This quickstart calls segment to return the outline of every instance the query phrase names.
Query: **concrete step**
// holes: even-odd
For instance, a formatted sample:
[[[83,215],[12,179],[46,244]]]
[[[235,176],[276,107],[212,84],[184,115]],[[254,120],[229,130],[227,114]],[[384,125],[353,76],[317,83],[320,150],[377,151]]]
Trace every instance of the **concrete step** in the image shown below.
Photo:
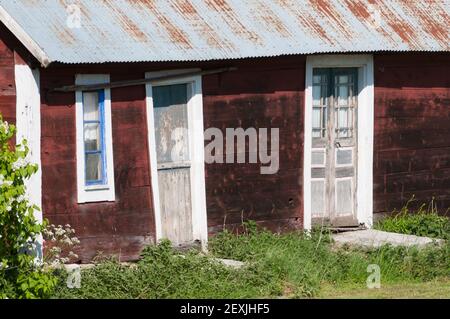
[[[381,245],[389,244],[393,246],[403,246],[410,247],[415,246],[419,247],[424,247],[434,243],[437,244],[442,244],[446,241],[442,239],[435,239],[427,237],[418,237],[420,236],[402,234],[370,229],[344,232],[331,235],[336,246],[341,246],[345,245],[354,246],[358,246],[368,248],[377,248],[383,246]]]

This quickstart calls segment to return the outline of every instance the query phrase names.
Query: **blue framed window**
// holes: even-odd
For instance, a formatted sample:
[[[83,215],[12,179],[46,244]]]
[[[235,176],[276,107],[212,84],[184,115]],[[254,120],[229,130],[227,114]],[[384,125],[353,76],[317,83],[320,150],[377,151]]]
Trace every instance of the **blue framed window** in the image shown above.
[[[105,141],[105,94],[104,90],[99,90],[95,91],[87,91],[83,92],[83,126],[84,148],[85,170],[85,182],[86,186],[97,185],[106,185],[107,183]]]

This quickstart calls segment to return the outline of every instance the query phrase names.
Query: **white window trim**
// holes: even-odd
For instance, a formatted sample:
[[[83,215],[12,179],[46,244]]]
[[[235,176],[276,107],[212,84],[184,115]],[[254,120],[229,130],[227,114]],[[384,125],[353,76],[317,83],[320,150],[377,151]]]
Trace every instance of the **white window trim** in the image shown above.
[[[146,84],[147,123],[148,127],[149,151],[151,178],[155,218],[156,236],[157,241],[162,240],[162,226],[159,193],[155,134],[152,89],[153,86],[190,83],[192,89],[191,98],[188,102],[188,123],[190,140],[191,170],[191,196],[192,210],[193,238],[201,242],[202,248],[206,250],[208,238],[207,221],[205,179],[204,142],[203,108],[202,89],[202,77],[199,75],[195,76],[185,76],[173,79],[153,82]],[[189,72],[190,71],[199,71],[196,69],[186,69],[182,70],[173,70],[153,72],[146,72],[145,77],[150,78]]]
[[[86,186],[85,181],[85,170],[83,120],[83,98],[82,91],[76,91],[76,140],[77,150],[76,154],[77,166],[77,187],[78,203],[83,203],[109,201],[115,201],[114,169],[113,154],[112,132],[111,113],[111,93],[109,88],[104,88],[104,94],[105,98],[104,105],[104,114],[105,136],[104,136],[106,151],[106,161],[107,185]],[[77,74],[75,84],[80,85],[101,84],[110,82],[110,76],[107,74]]]
[[[373,55],[368,54],[366,55],[322,55],[308,56],[306,62],[305,102],[304,133],[304,155],[303,172],[304,176],[303,180],[304,186],[303,198],[304,202],[304,228],[307,230],[311,229],[311,169],[312,127],[312,100],[313,102],[312,90],[313,68],[320,67],[360,67],[358,75],[358,84],[361,89],[358,95],[358,120],[357,124],[358,132],[358,137],[357,142],[358,152],[357,165],[356,202],[357,218],[359,223],[363,223],[368,227],[372,227],[373,221],[373,152],[374,118],[374,76]]]

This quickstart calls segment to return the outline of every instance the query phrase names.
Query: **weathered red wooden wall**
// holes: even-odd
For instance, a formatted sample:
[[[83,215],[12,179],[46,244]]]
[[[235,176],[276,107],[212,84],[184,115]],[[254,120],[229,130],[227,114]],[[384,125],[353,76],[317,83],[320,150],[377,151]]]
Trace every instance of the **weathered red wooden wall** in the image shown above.
[[[438,207],[443,214],[450,206],[450,53],[397,53],[395,54],[376,54],[374,58],[375,74],[375,115],[374,160],[374,212],[390,212],[395,209],[399,209],[414,195],[417,200],[411,207],[417,207],[419,203],[428,202],[434,197]]]
[[[54,224],[70,224],[76,231],[82,242],[81,248],[78,253],[82,261],[88,261],[101,251],[107,254],[116,254],[121,260],[135,259],[144,245],[153,242],[155,233],[152,197],[150,182],[147,137],[145,98],[145,86],[111,89],[112,107],[113,147],[116,196],[116,202],[110,202],[77,204],[75,117],[75,93],[66,94],[50,92],[49,88],[67,84],[74,84],[75,73],[111,73],[111,81],[140,78],[144,75],[142,71],[131,70],[126,65],[119,68],[86,68],[74,67],[46,69],[41,71],[42,109],[42,147],[43,205],[44,217]]]
[[[9,31],[6,30],[4,26],[0,22],[0,113],[3,117],[4,120],[10,123],[15,123],[16,115],[16,94],[15,90],[14,67],[15,66],[14,59],[14,49],[11,44]]]
[[[56,93],[49,90],[54,87],[73,84],[76,73],[110,73],[112,81],[142,78],[145,71],[187,67],[182,64],[135,64],[131,65],[79,66],[56,66],[41,71],[42,126],[43,211],[45,217],[55,224],[70,224],[75,228],[82,242],[79,254],[83,261],[89,260],[99,251],[106,253],[119,253],[122,259],[135,259],[143,245],[154,240],[155,231],[149,167],[144,85],[128,88],[112,89],[112,117],[116,196],[116,202],[77,204],[76,186],[75,95],[71,93]],[[305,59],[301,57],[292,57],[249,61],[233,61],[240,70],[230,73],[206,76],[203,80],[205,129],[213,126],[222,129],[225,136],[225,128],[280,128],[280,168],[276,175],[260,175],[260,164],[206,164],[206,181],[208,220],[209,231],[213,233],[221,229],[224,223],[232,227],[240,225],[243,220],[253,219],[274,230],[290,229],[302,226],[302,173],[304,67]],[[225,65],[218,63],[207,63],[195,66],[212,68]]]
[[[261,175],[260,170],[261,164],[237,164],[215,163],[206,165],[206,181],[208,225],[210,233],[222,230],[225,223],[230,229],[240,225],[243,220],[254,220],[271,229],[277,231],[302,227],[303,223],[303,169],[303,112],[305,77],[305,58],[301,56],[261,59],[232,62],[237,71],[216,75],[205,76],[203,80],[203,95],[205,129],[212,127],[220,128],[225,136],[225,128],[268,128],[266,129],[279,128],[280,141],[279,162],[279,171],[272,175]]]

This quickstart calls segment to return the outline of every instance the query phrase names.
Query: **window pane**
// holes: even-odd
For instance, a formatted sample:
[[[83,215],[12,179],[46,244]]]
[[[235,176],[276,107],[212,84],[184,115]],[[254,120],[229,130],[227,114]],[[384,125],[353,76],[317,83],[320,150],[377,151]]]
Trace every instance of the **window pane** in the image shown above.
[[[347,128],[349,127],[348,122],[348,108],[340,108],[339,111],[339,128]]]
[[[335,192],[336,200],[336,213],[343,215],[351,214],[353,210],[352,207],[353,203],[352,196],[353,198],[352,185],[352,179],[343,179],[341,180],[336,180],[336,194]]]
[[[99,119],[99,99],[98,92],[84,92],[83,95],[83,102],[84,120],[87,121],[98,121]]]
[[[347,83],[348,83],[348,76],[346,75],[343,75],[339,76],[339,82],[340,84]]]
[[[313,78],[313,84],[317,84],[321,83],[321,80],[322,76],[320,75],[314,75]]]
[[[321,93],[321,86],[315,85],[313,87],[313,105],[320,105]]]
[[[346,86],[339,86],[339,95],[338,102],[339,100],[339,105],[347,105],[348,103],[348,87]]]
[[[312,151],[311,161],[312,165],[325,165],[325,152],[324,150],[320,150],[318,151]]]
[[[352,157],[353,153],[352,149],[347,149],[343,150],[339,149],[336,149],[336,164],[339,165],[351,165],[352,163]]]
[[[101,156],[100,152],[95,154],[86,154],[86,181],[96,181],[101,180],[103,179],[102,172],[102,163]]]
[[[189,161],[190,157],[189,152],[189,141],[188,122],[187,105],[189,100],[188,93],[188,84],[176,84],[178,85],[157,86],[153,88],[154,115],[155,127],[155,134],[157,157],[157,162],[160,163],[180,162]]]
[[[314,129],[313,127],[312,133],[312,137],[315,138],[320,138],[321,136],[321,130],[319,129]]]
[[[319,217],[324,215],[325,211],[325,181],[323,180],[314,180],[312,181],[311,182],[311,205],[312,215],[315,217],[319,216]]]
[[[90,124],[85,124],[84,135],[84,137],[85,151],[97,151],[101,150],[101,144],[100,125],[97,123],[88,123]]]
[[[321,108],[313,108],[313,120],[312,127],[315,128],[322,128],[321,125]]]

